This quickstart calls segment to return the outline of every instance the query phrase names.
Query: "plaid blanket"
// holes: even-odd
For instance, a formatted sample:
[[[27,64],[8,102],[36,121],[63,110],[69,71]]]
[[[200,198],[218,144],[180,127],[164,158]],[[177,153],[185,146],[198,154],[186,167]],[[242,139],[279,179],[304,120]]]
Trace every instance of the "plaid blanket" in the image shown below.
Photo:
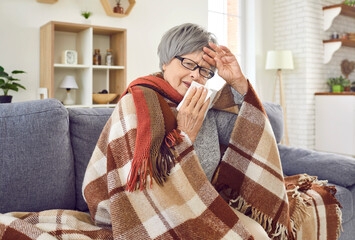
[[[36,213],[12,213],[0,215],[0,239],[201,239],[253,239],[252,232],[247,231],[231,207],[244,213],[260,223],[272,239],[336,239],[341,219],[338,203],[334,197],[335,189],[324,184],[315,178],[304,174],[287,178],[283,178],[279,156],[272,129],[261,103],[250,85],[240,110],[228,147],[214,176],[213,185],[208,181],[202,169],[193,146],[188,137],[182,132],[176,135],[163,134],[165,138],[160,144],[169,143],[173,155],[168,154],[157,162],[160,167],[152,167],[151,154],[147,159],[140,159],[137,166],[136,177],[131,178],[135,150],[141,146],[149,146],[143,141],[137,140],[138,132],[143,130],[138,119],[142,119],[134,98],[136,91],[131,91],[122,97],[114,110],[99,139],[87,168],[83,184],[83,193],[90,210],[91,220],[87,214],[73,211],[55,210]],[[133,84],[129,88],[138,88],[143,95],[149,110],[153,109],[148,116],[153,127],[147,127],[152,130],[150,143],[156,142],[154,130],[160,123],[167,129],[165,121],[171,121],[163,115],[170,109],[176,115],[176,99],[167,92],[157,94],[161,89],[144,84],[138,85]],[[146,77],[150,81],[161,81],[153,77]],[[152,176],[154,171],[159,171],[157,179]],[[133,191],[127,191],[129,180]],[[167,110],[165,103],[169,106]]]
[[[4,214],[0,214],[0,239],[5,240],[34,240],[75,239],[81,240],[88,239],[98,240],[103,239],[113,239],[111,230],[102,228],[95,226],[90,217],[90,215],[82,212],[67,210],[50,210],[46,211],[29,213],[23,212],[15,212]]]
[[[208,181],[200,165],[199,160],[192,144],[186,136],[174,148],[175,155],[174,162],[166,182],[162,185],[148,177],[136,186],[148,186],[132,192],[125,191],[130,177],[131,166],[135,149],[144,145],[137,138],[140,124],[137,104],[147,105],[150,114],[146,115],[152,125],[167,125],[161,119],[165,110],[156,94],[157,90],[162,95],[174,111],[176,106],[175,98],[162,89],[157,89],[156,85],[149,87],[149,81],[160,82],[158,78],[146,77],[147,82],[133,83],[130,88],[139,88],[145,99],[135,100],[135,93],[125,95],[118,104],[103,131],[88,167],[83,187],[83,192],[88,204],[92,217],[97,225],[111,227],[115,238],[124,239],[252,239],[252,234],[246,231],[230,207],[231,206],[248,215],[260,223],[273,239],[293,239],[300,235],[305,239],[310,239],[303,234],[309,229],[326,239],[335,239],[340,222],[338,204],[334,197],[334,191],[330,192],[328,188],[321,187],[315,179],[304,175],[296,176],[292,184],[285,185],[277,147],[271,126],[261,103],[251,85],[241,108],[227,149],[224,154],[213,185]],[[324,191],[323,201],[316,206],[310,191],[317,192],[318,187]],[[324,214],[308,214],[320,207],[332,210]],[[304,219],[309,219],[317,224],[303,226]],[[299,187],[307,177],[308,188]],[[138,175],[146,177],[145,171],[141,170]],[[150,165],[149,160],[146,165]]]

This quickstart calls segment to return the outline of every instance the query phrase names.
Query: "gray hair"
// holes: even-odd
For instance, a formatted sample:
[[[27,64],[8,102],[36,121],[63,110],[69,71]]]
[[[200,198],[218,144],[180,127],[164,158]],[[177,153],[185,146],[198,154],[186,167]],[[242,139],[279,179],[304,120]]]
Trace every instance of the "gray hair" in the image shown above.
[[[205,30],[205,29],[198,25],[190,23],[186,23],[181,25],[173,27],[164,34],[158,47],[158,55],[160,59],[159,67],[163,71],[163,65],[169,63],[175,56],[179,56],[191,53],[198,51],[202,51],[203,47],[207,47],[210,48],[208,44],[210,42],[217,44],[217,41],[215,35]]]

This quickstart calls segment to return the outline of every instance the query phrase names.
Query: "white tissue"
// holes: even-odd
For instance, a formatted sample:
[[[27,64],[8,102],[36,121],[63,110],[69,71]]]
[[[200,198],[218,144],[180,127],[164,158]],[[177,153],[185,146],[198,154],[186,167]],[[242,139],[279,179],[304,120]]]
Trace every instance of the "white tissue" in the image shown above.
[[[194,86],[198,88],[201,86],[207,89],[208,90],[207,95],[205,101],[207,101],[209,97],[210,99],[210,100],[209,104],[208,109],[212,107],[212,103],[216,95],[217,91],[218,90],[212,89],[211,89],[205,86],[194,81],[193,81],[190,86],[185,95],[184,96],[183,100],[181,101],[177,107],[178,112],[180,108],[185,100],[186,96],[190,93],[189,92]],[[206,112],[207,114],[207,111]],[[205,115],[206,117],[206,114]]]

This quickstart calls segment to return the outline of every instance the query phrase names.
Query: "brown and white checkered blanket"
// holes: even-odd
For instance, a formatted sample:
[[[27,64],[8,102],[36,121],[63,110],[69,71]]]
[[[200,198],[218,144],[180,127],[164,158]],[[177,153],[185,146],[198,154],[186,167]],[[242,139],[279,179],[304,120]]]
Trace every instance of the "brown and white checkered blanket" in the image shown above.
[[[18,239],[13,236],[29,236],[21,239],[52,239],[47,236],[55,236],[60,239],[219,239],[253,239],[252,232],[247,231],[231,208],[232,207],[246,214],[261,224],[272,239],[336,239],[341,219],[338,203],[334,197],[334,188],[322,185],[316,178],[305,175],[301,175],[283,178],[279,156],[272,129],[261,103],[250,85],[239,113],[228,147],[223,156],[212,185],[207,179],[200,165],[199,160],[193,146],[187,136],[182,137],[183,141],[174,146],[174,163],[163,185],[148,177],[142,189],[131,192],[126,190],[135,150],[141,144],[137,139],[137,113],[132,94],[127,94],[120,100],[105,127],[100,137],[88,166],[83,184],[83,194],[88,204],[93,222],[83,213],[62,210],[37,213],[12,213],[0,216],[0,239]],[[158,103],[161,99],[156,97],[151,88],[144,86],[138,86],[148,102],[153,101],[154,113],[150,115],[150,124],[159,123],[164,117]],[[169,100],[169,96],[165,94],[164,98],[175,113],[176,104]],[[146,172],[141,169],[138,173],[140,179]],[[149,175],[152,168],[148,168],[147,175]]]

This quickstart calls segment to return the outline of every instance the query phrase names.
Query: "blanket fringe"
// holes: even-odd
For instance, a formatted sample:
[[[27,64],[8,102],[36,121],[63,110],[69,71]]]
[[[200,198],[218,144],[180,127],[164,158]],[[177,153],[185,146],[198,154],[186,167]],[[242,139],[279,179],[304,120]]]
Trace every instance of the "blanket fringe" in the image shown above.
[[[174,147],[175,146],[182,142],[182,136],[178,130],[174,129],[169,133],[167,134],[162,142],[158,143],[150,148],[149,156],[137,157],[132,163],[130,171],[127,180],[127,190],[131,192],[137,189],[143,190],[146,186],[147,176],[150,175],[150,188],[152,183],[152,178],[161,186],[166,182],[167,178],[170,174],[170,170],[176,165],[174,159],[176,158],[175,154]]]
[[[329,182],[326,180],[318,180],[318,177],[316,176],[311,176],[307,174],[302,174],[299,179],[298,182],[301,186],[302,185],[309,183],[317,184],[322,186],[327,184]]]
[[[239,196],[235,199],[231,199],[229,202],[229,205],[247,216],[247,212],[251,211],[251,213],[250,217],[260,224],[265,229],[268,234],[272,231],[272,227],[273,219],[269,217],[268,216],[257,209],[248,204],[243,197]],[[289,234],[288,229],[287,227],[282,225],[283,224],[276,223],[276,226],[275,233],[272,234],[272,239],[287,239],[290,233]],[[292,232],[293,237],[295,236],[295,232]]]
[[[170,170],[175,166],[175,161],[176,155],[174,147],[183,141],[179,130],[174,129],[166,135],[163,142],[160,146],[160,152],[151,152],[151,158],[153,161],[152,163],[153,167],[153,171],[152,175],[155,180],[158,184],[162,186],[166,182],[167,178],[170,174]]]
[[[301,186],[294,186],[294,188],[292,189],[287,190],[287,193],[293,193],[291,197],[295,199],[296,201],[295,205],[295,209],[291,217],[291,223],[292,233],[295,238],[296,234],[296,233],[300,228],[302,224],[304,219],[308,216],[311,216],[307,213],[306,208],[308,204],[309,206],[309,201],[312,199],[307,200],[307,199],[302,198],[301,193],[299,190]]]
[[[341,232],[343,232],[342,221],[342,212],[339,206],[337,204],[336,208],[336,212],[338,216],[337,229],[337,239],[340,238]]]

